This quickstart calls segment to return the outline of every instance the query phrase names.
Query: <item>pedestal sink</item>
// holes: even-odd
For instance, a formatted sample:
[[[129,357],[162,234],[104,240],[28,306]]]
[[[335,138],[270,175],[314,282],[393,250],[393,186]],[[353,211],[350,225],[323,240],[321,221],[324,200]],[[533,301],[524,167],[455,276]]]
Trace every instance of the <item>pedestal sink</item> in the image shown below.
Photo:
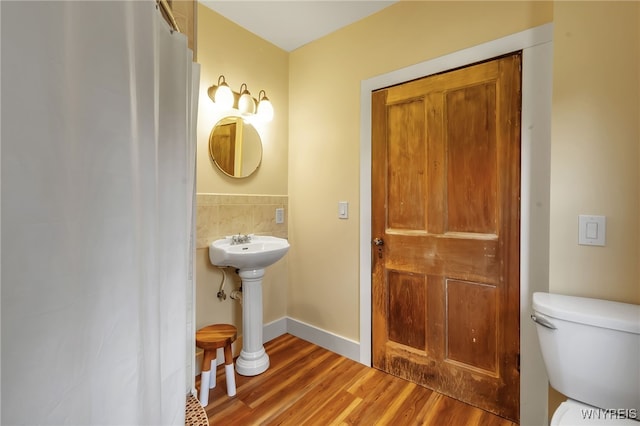
[[[237,235],[212,242],[209,247],[209,257],[212,264],[218,266],[230,266],[239,269],[239,275],[242,279],[243,301],[242,311],[243,319],[243,347],[239,356],[236,361],[236,371],[240,374],[246,376],[253,376],[263,373],[269,366],[269,358],[265,351],[262,340],[263,330],[262,281],[266,268],[280,259],[286,254],[289,248],[289,242],[285,239],[269,236]]]

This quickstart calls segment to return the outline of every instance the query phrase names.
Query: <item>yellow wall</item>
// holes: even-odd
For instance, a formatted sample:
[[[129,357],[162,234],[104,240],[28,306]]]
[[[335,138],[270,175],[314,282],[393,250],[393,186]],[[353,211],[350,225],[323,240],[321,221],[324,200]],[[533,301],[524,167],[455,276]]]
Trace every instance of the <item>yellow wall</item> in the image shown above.
[[[240,286],[240,278],[228,267],[225,288],[227,299],[221,302],[216,296],[222,281],[222,272],[211,264],[208,257],[208,245],[211,241],[235,233],[251,233],[287,237],[288,121],[288,53],[243,29],[198,3],[198,61],[201,65],[201,81],[198,120],[197,149],[196,272],[196,324],[198,328],[215,323],[229,323],[237,326],[241,335],[242,325],[241,305],[229,298],[230,292]],[[273,122],[256,126],[263,143],[263,161],[256,173],[249,178],[235,179],[228,177],[218,170],[209,157],[208,144],[209,135],[214,125],[222,116],[214,107],[206,90],[217,81],[220,74],[224,75],[232,90],[238,92],[241,84],[245,82],[255,98],[263,88],[272,102],[275,112]],[[266,323],[286,316],[288,270],[286,257],[268,269],[263,282],[264,318]],[[275,208],[285,208],[285,224],[275,224]]]
[[[372,16],[287,54],[201,6],[198,10],[198,59],[202,66],[202,85],[198,137],[198,192],[205,192],[289,195],[288,232],[291,248],[285,265],[277,272],[284,300],[265,304],[265,322],[286,315],[343,337],[359,341],[359,237],[360,81],[553,21],[554,35],[551,183],[550,291],[640,303],[640,63],[640,2],[466,2],[402,1]],[[218,173],[208,159],[206,141],[213,122],[205,89],[216,81],[219,74],[225,74],[235,89],[245,81],[251,90],[267,89],[277,113],[265,136],[265,156],[260,174],[243,181],[232,181]],[[582,213],[607,215],[607,247],[585,247],[577,245],[577,215]],[[197,281],[216,279],[207,264],[206,251],[198,249]],[[350,201],[350,218],[344,221],[337,218],[337,201]],[[224,317],[239,316],[227,304]]]
[[[552,122],[550,256],[550,291],[560,293],[615,300],[640,304],[640,172],[640,7],[638,2],[557,2],[554,7],[554,70]],[[579,214],[607,215],[606,247],[577,246],[577,218]],[[549,394],[549,416],[566,397],[551,388]]]
[[[550,291],[640,303],[640,227],[638,222],[640,193],[639,106],[638,62],[640,57],[639,10],[638,2],[403,2],[287,54],[199,4],[198,13],[199,61],[202,65],[201,95],[198,136],[198,193],[287,194],[291,197],[289,235],[291,243],[287,315],[349,338],[358,339],[358,242],[359,93],[361,80],[549,22],[554,21],[554,74],[552,154],[551,268]],[[207,154],[208,134],[217,118],[205,90],[216,82],[218,75],[224,73],[234,88],[245,81],[253,91],[266,88],[277,112],[275,120],[265,129],[260,129],[265,143],[263,166],[253,178],[233,180],[216,171]],[[605,248],[577,246],[577,215],[582,213],[607,215],[607,244]],[[350,201],[350,220],[337,219],[337,201]]]
[[[557,2],[554,7],[554,56],[551,173],[550,291],[561,293],[629,302],[640,303],[639,247],[640,239],[639,108],[640,73],[639,62],[639,2]],[[578,246],[577,241],[577,218],[579,214],[597,214],[607,216],[605,247]]]
[[[292,52],[290,60],[290,128],[289,152],[290,237],[291,241],[289,295],[287,312],[289,316],[348,338],[359,340],[359,219],[360,81],[552,21],[552,4],[543,2],[407,2],[398,3],[370,17]],[[350,201],[350,219],[344,220],[337,219],[337,202],[341,200]]]
[[[201,70],[197,138],[197,193],[253,194],[286,195],[288,174],[287,157],[288,159],[289,53],[247,31],[201,4],[198,4],[197,24],[198,48],[198,61],[201,65]],[[214,125],[222,116],[220,112],[216,110],[207,93],[209,87],[216,84],[220,75],[224,75],[231,89],[238,92],[242,83],[246,83],[253,97],[257,99],[260,90],[265,90],[274,107],[275,113],[273,121],[267,124],[256,126],[263,141],[263,161],[256,173],[246,179],[236,179],[228,177],[216,169],[208,154],[208,137]]]

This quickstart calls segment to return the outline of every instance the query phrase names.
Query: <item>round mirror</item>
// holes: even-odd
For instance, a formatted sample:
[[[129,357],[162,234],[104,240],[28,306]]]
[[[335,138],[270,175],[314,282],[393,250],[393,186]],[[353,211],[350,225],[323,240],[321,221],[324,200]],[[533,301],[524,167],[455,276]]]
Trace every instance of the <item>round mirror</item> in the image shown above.
[[[215,164],[222,172],[231,177],[240,178],[247,177],[256,171],[261,162],[262,156],[262,146],[260,136],[254,126],[244,121],[241,117],[229,116],[218,121],[211,131],[209,141],[209,151],[211,158]]]

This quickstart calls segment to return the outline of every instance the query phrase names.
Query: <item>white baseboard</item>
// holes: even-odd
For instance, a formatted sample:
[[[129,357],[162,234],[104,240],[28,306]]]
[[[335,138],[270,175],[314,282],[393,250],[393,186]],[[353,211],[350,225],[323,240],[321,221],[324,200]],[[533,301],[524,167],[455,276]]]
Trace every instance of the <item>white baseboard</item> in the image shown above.
[[[288,317],[283,317],[279,319],[263,325],[263,344],[287,333],[291,334],[297,337],[315,344],[328,350],[360,363],[360,343],[327,331],[295,319]],[[196,353],[196,375],[200,374],[203,351],[197,348]],[[222,349],[219,349],[217,355],[217,365],[224,364],[224,357]],[[234,356],[239,350],[236,346],[241,343],[241,336],[237,341],[232,344]]]
[[[360,346],[359,342],[354,341],[303,322],[289,317],[285,317],[264,325],[263,332],[263,341],[267,342],[286,333],[288,333],[355,361],[360,363]]]
[[[283,317],[279,319],[263,325],[263,344],[278,337],[288,332],[287,329],[287,317]]]

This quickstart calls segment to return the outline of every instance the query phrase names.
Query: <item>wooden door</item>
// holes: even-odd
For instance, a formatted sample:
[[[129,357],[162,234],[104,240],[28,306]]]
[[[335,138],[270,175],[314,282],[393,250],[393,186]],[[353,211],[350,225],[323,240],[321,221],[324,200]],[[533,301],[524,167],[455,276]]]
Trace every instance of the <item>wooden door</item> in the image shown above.
[[[210,135],[210,155],[212,159],[224,172],[230,176],[239,176],[235,173],[236,167],[236,151],[237,125],[235,122],[215,126]]]
[[[515,421],[519,420],[519,233],[521,54],[515,54],[373,92],[372,99],[372,233],[374,239],[372,285],[373,366]]]

